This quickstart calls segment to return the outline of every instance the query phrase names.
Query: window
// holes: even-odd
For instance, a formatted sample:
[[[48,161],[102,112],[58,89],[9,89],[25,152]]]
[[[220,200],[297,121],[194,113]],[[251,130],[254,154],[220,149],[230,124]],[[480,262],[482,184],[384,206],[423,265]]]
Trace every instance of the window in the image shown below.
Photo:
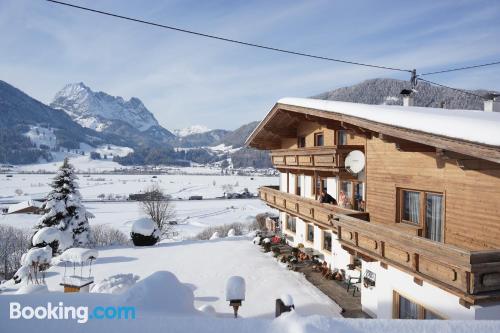
[[[408,223],[420,227],[420,235],[428,239],[439,242],[444,242],[444,236],[443,232],[444,228],[444,201],[443,194],[439,193],[431,192],[401,189],[399,195],[400,204],[399,211],[399,222]]]
[[[298,148],[302,148],[306,147],[306,140],[304,136],[300,136],[299,138],[298,136],[298,140],[297,144]]]
[[[323,231],[323,249],[328,251],[331,252],[332,250],[332,236],[331,232],[325,231]]]
[[[287,216],[286,225],[286,229],[295,233],[296,231],[296,218],[292,216],[288,215]]]
[[[314,145],[317,146],[324,146],[324,136],[322,132],[320,133],[315,133],[314,136]]]
[[[420,192],[410,191],[403,190],[402,197],[403,195],[402,202],[402,221],[413,224],[420,224]]]
[[[442,319],[444,318],[433,312],[405,297],[394,291],[393,316],[396,319]]]
[[[443,221],[443,197],[441,194],[429,193],[426,196],[426,207],[425,230],[425,237],[432,240],[441,242],[443,239],[442,231]]]
[[[307,240],[310,242],[314,242],[314,226],[312,224],[308,224],[307,227]]]
[[[338,130],[337,133],[337,145],[347,145],[347,131],[345,130]]]

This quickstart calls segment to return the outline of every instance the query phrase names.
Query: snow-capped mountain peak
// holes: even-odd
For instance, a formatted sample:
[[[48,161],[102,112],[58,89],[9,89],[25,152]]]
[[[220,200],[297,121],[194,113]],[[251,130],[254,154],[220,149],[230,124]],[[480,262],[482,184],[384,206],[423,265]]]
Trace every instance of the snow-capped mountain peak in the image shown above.
[[[210,131],[210,129],[203,125],[194,125],[181,129],[177,129],[173,130],[173,132],[176,136],[180,137],[184,137],[193,134],[198,134],[208,132]]]
[[[127,101],[119,96],[112,96],[102,92],[94,92],[82,82],[67,85],[55,95],[54,99],[51,105],[54,108],[63,110],[67,113],[77,122],[81,125],[98,131],[102,131],[117,121],[125,122],[140,131],[145,131],[154,126],[158,126],[158,123],[154,116],[144,105],[138,98],[133,97]]]

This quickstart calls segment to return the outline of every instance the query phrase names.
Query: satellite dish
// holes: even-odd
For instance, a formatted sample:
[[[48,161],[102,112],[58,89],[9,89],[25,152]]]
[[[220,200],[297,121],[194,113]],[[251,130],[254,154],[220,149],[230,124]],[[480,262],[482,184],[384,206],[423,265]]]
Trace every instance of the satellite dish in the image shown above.
[[[356,174],[360,172],[364,169],[365,165],[365,156],[363,152],[359,150],[356,150],[352,151],[346,156],[345,161],[345,168],[350,172],[354,174]]]

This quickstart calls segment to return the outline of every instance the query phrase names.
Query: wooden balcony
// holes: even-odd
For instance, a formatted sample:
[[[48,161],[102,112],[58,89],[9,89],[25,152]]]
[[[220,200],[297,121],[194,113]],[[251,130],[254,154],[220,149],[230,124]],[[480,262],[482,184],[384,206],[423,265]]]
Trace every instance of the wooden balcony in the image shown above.
[[[460,297],[460,301],[464,306],[489,301],[500,301],[500,251],[471,251],[447,244],[432,241],[409,233],[389,224],[370,223],[368,214],[345,209],[334,205],[322,204],[316,201],[291,194],[280,192],[277,188],[267,187],[260,187],[260,198],[270,206],[317,225],[323,228],[328,228],[337,234],[340,242],[347,251],[359,255],[368,261],[380,261],[382,265],[388,265],[396,267],[414,276],[414,282],[421,285],[424,280]]]
[[[364,150],[364,146],[354,145],[344,146],[330,146],[314,147],[291,149],[282,149],[272,150],[271,153],[272,162],[275,167],[279,169],[306,169],[322,171],[342,171],[344,168],[344,160],[346,155],[353,150]]]

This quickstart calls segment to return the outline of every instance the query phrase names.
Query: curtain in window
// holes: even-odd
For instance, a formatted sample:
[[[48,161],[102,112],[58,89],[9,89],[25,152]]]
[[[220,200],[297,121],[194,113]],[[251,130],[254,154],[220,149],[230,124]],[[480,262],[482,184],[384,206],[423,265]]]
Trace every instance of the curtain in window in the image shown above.
[[[407,299],[401,296],[399,296],[399,318],[402,319],[418,319],[418,307],[416,303],[414,303]]]
[[[442,195],[436,194],[427,194],[426,205],[426,238],[436,241],[442,241],[442,227],[443,223],[442,218],[443,217],[442,210]]]
[[[420,214],[419,209],[420,199],[419,201],[420,193],[418,192],[408,191],[404,191],[403,194],[404,205],[403,218],[405,220],[417,224],[419,223],[419,216]]]

